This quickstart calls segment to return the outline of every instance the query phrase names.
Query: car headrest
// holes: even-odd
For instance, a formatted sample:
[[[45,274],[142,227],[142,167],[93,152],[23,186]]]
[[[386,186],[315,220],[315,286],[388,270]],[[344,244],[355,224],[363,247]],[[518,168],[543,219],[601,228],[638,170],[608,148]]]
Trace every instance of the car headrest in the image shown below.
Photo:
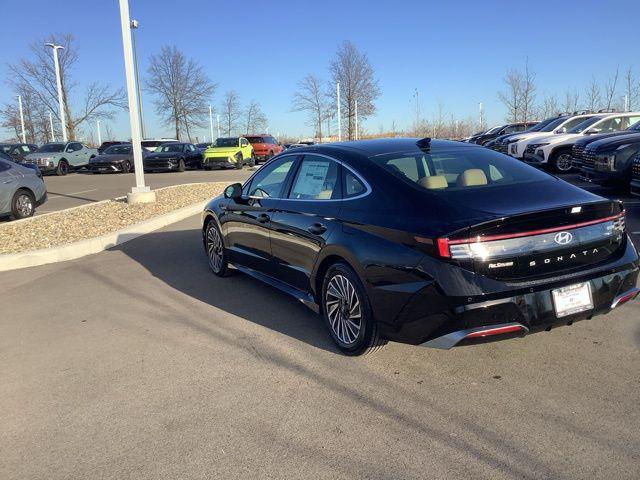
[[[483,170],[479,169],[466,169],[462,174],[458,176],[457,181],[457,185],[465,187],[470,186],[486,185],[488,183],[487,178]]]
[[[438,175],[439,176],[432,176],[420,178],[418,183],[423,187],[427,189],[442,189],[448,187],[448,183],[446,177]]]

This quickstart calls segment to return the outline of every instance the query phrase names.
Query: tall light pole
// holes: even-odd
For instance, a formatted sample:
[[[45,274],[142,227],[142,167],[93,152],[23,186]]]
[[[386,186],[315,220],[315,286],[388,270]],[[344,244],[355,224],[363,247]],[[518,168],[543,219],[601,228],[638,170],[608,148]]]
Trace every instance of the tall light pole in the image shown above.
[[[336,92],[337,110],[338,132],[338,141],[341,141],[341,116],[340,95],[340,86],[339,82],[336,82]]]
[[[213,106],[209,105],[209,111],[210,129],[211,143],[213,143],[213,122],[212,111],[212,107]]]
[[[21,131],[22,143],[26,143],[26,135],[25,131],[24,120],[22,102],[21,95],[17,96],[19,106],[19,110],[21,126]]]
[[[128,0],[119,0],[121,26],[127,91],[132,145],[135,173],[136,185],[127,196],[128,203],[148,203],[155,202],[156,197],[155,192],[151,191],[145,184],[144,177],[144,171],[141,147],[140,125],[135,80],[135,72],[132,48],[131,35],[131,29]]]
[[[359,139],[358,120],[358,103],[356,99],[355,102],[355,140],[357,140]]]
[[[217,114],[217,138],[219,138],[221,134],[220,129],[220,116],[221,115]]]
[[[100,123],[100,119],[96,120],[97,131],[98,143],[99,147],[102,143],[101,138]]]
[[[54,142],[55,142],[55,136],[53,120],[53,116],[51,110],[49,113],[49,118],[51,133],[51,141]]]
[[[63,46],[52,44],[54,43],[48,43],[44,45],[50,47],[51,47],[53,51],[53,55],[56,78],[58,99],[59,105],[59,114],[61,126],[63,141],[66,143],[68,139],[67,136],[64,101],[63,97],[62,86],[58,56],[58,49],[64,49]]]
[[[140,116],[140,120],[141,136],[143,140],[145,137],[145,126],[142,102],[141,90],[139,76],[139,66],[137,57],[136,38],[135,30],[139,28],[139,22],[136,20],[131,20],[130,25],[133,32],[132,35],[132,44],[135,66],[135,77],[137,92],[138,107]]]
[[[480,131],[484,130],[484,117],[483,104],[481,101],[479,104],[479,121],[480,125],[479,129]]]

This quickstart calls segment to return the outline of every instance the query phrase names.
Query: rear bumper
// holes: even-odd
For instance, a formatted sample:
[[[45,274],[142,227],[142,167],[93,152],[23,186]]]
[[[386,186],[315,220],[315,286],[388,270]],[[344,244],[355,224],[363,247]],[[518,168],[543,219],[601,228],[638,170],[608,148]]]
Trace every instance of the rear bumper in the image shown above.
[[[465,292],[445,294],[442,285],[431,284],[414,293],[404,305],[398,317],[391,323],[379,322],[382,334],[390,340],[417,345],[441,348],[448,348],[457,345],[497,340],[547,330],[556,326],[566,325],[609,312],[637,295],[636,287],[640,269],[636,251],[629,241],[622,257],[598,268],[561,279],[554,279],[534,285],[520,286],[494,293],[486,289],[482,295],[462,296]],[[593,308],[578,313],[557,317],[552,291],[559,288],[587,282],[590,286]],[[477,335],[467,339],[468,334],[492,328],[512,324],[520,326],[509,331],[492,335]],[[622,298],[629,293],[631,298]]]

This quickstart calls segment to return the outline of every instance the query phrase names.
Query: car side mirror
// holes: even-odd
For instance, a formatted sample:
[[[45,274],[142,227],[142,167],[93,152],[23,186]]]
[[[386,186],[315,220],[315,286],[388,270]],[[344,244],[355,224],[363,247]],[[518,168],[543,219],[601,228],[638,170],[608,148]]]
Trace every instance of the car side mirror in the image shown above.
[[[236,201],[240,199],[242,195],[242,185],[239,183],[234,183],[225,188],[224,193],[224,197]]]
[[[585,134],[588,135],[597,134],[598,132],[598,130],[596,129],[590,129],[586,130]]]
[[[566,133],[566,127],[563,127],[558,129],[553,133],[560,134]]]

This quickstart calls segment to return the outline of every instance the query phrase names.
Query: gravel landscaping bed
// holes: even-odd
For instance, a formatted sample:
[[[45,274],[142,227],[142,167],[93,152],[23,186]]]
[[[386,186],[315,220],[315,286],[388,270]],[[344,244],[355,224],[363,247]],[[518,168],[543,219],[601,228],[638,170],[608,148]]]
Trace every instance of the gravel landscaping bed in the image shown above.
[[[104,235],[169,212],[210,199],[220,194],[229,183],[211,183],[180,185],[156,190],[157,202],[152,204],[140,204],[130,205],[124,200],[111,200],[101,203],[48,214],[23,221],[0,224],[0,254],[14,253],[49,248]]]

